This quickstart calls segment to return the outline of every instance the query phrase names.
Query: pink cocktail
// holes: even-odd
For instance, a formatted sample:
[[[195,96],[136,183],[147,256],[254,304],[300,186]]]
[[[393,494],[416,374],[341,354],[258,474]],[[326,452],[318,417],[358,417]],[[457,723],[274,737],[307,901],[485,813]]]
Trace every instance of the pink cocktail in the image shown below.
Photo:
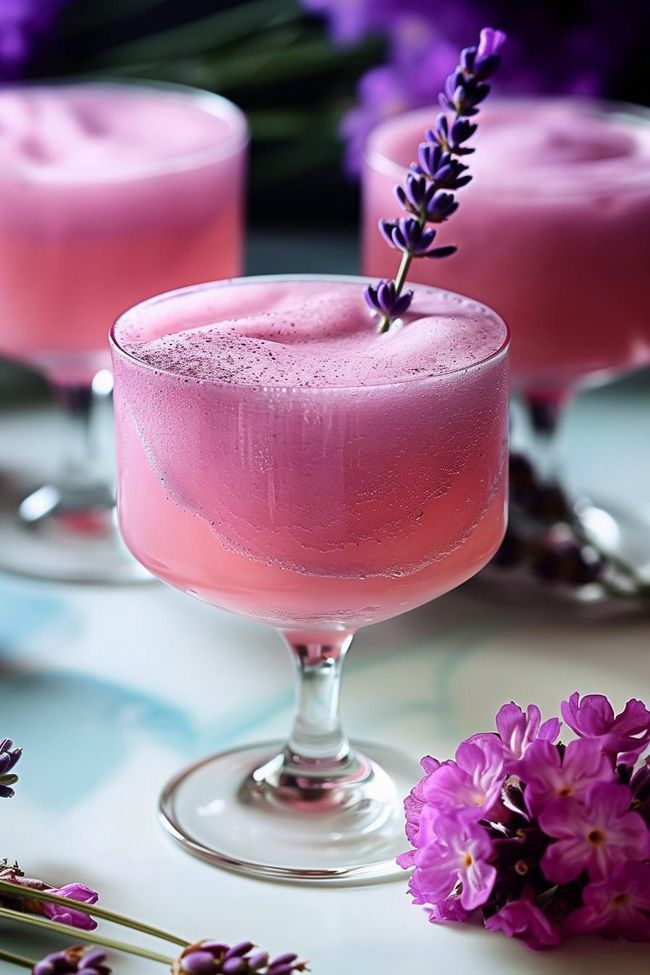
[[[244,166],[247,137],[246,122],[236,106],[211,93],[151,84],[111,82],[11,86],[0,93],[0,353],[44,371],[64,405],[82,415],[88,408],[93,375],[110,363],[106,335],[110,322],[125,308],[164,289],[239,274],[242,268]],[[103,507],[108,491],[97,487],[95,474],[79,462],[60,484],[48,489],[54,505],[49,509],[43,491],[20,508],[25,520],[33,524],[55,513],[65,516],[67,527],[89,525],[84,509]],[[87,577],[88,565],[77,568],[75,557],[63,574]]]
[[[478,302],[434,289],[419,288],[402,327],[379,336],[363,299],[361,278],[252,278],[182,290],[150,300],[121,316],[112,332],[118,453],[118,506],[123,537],[136,558],[161,579],[209,602],[280,628],[302,671],[299,714],[288,746],[276,756],[268,745],[216,757],[179,778],[165,794],[163,810],[173,832],[196,852],[222,863],[259,874],[307,879],[311,870],[323,878],[381,876],[394,871],[393,855],[402,842],[397,799],[380,766],[352,751],[340,728],[336,707],[340,664],[356,628],[406,611],[453,588],[479,570],[499,547],[505,525],[507,453],[507,330],[499,317]],[[216,820],[196,813],[218,795],[227,796],[226,811]],[[381,755],[397,776],[400,763]]]
[[[650,248],[650,112],[633,106],[607,105],[572,99],[505,99],[489,104],[481,114],[479,151],[468,157],[474,179],[458,196],[460,207],[439,241],[459,245],[459,253],[445,262],[417,261],[411,273],[415,280],[472,294],[496,309],[512,327],[512,385],[534,399],[561,398],[589,377],[628,370],[650,362],[650,321],[646,279]],[[364,166],[363,273],[388,277],[395,274],[395,256],[377,231],[377,221],[400,213],[392,191],[396,180],[414,158],[424,130],[432,123],[431,108],[398,117],[379,126],[369,138]]]

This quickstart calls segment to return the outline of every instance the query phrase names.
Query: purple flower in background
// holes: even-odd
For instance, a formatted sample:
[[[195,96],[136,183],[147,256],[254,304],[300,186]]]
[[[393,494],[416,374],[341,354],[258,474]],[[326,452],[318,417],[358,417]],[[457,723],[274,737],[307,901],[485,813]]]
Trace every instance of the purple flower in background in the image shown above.
[[[22,756],[22,749],[18,748],[13,748],[13,741],[9,739],[0,740],[0,798],[12,798],[15,794],[12,786],[17,782],[18,778],[12,771]]]
[[[629,811],[632,798],[631,790],[627,786],[614,784],[597,784],[587,793],[585,804],[571,798],[554,800],[539,817],[540,828],[549,836],[556,839],[547,849],[541,861],[541,867],[548,880],[562,884],[569,883],[586,870],[591,879],[601,879],[620,863],[628,859],[641,860],[650,855],[649,834],[646,824],[638,813]]]
[[[485,902],[490,895],[496,876],[496,868],[488,862],[493,854],[492,842],[483,828],[466,817],[457,814],[453,816],[441,815],[435,819],[436,840],[418,851],[415,856],[415,871],[411,881],[411,890],[422,903],[436,904],[446,899],[461,883],[460,904],[465,911],[471,911]]]
[[[650,863],[629,862],[619,865],[610,876],[601,881],[588,884],[583,891],[583,906],[569,916],[564,929],[570,934],[587,934],[598,930],[611,937],[622,937],[634,941],[650,941]]]
[[[0,4],[0,78],[14,78],[20,75],[38,42],[54,25],[57,16],[67,0],[3,0]]]
[[[502,931],[507,937],[520,938],[531,948],[535,950],[557,947],[561,941],[560,931],[532,901],[527,899],[511,900],[495,914],[486,919],[485,928],[491,931]]]
[[[642,701],[634,699],[629,700],[621,713],[615,715],[612,705],[605,696],[596,694],[586,695],[581,698],[578,692],[574,692],[567,701],[562,703],[562,715],[567,725],[580,737],[598,741],[601,748],[619,762],[626,764],[633,764],[650,743],[650,712]]]
[[[87,914],[70,907],[41,901],[41,911],[46,917],[55,922],[84,930],[94,930],[97,926],[96,922]],[[95,904],[99,897],[97,892],[92,890],[83,884],[73,883],[60,888],[46,888],[47,892],[60,897],[69,898],[82,903]]]
[[[106,955],[101,949],[86,949],[76,946],[68,949],[50,954],[35,965],[33,969],[33,975],[110,975],[111,969],[105,965]]]
[[[382,94],[371,90],[380,81],[377,75],[368,86],[363,77],[358,90],[357,105],[344,119],[342,133],[347,145],[346,167],[352,174],[359,171],[365,139],[373,127],[392,113],[431,104],[443,79],[454,69],[458,47],[487,22],[498,23],[510,36],[508,64],[501,70],[501,91],[516,93],[560,93],[591,96],[616,94],[616,79],[629,76],[629,63],[635,55],[641,65],[646,52],[642,41],[650,24],[650,4],[645,0],[627,0],[624,13],[612,17],[611,5],[603,0],[586,0],[578,9],[546,0],[527,0],[526,4],[512,0],[458,0],[442,3],[431,0],[302,0],[306,9],[326,16],[334,42],[346,44],[358,42],[371,33],[386,38],[389,50],[386,71],[381,80]],[[489,61],[493,53],[492,46],[499,33],[482,36],[476,58]]]
[[[504,767],[507,772],[515,771],[519,762],[533,743],[540,740],[552,743],[556,741],[560,734],[561,724],[558,718],[553,717],[541,724],[541,711],[537,706],[532,704],[528,706],[525,713],[515,702],[509,702],[500,709],[496,716],[496,725],[498,733],[503,743],[504,753]]]
[[[526,805],[531,815],[538,816],[556,799],[566,797],[584,800],[589,789],[597,782],[613,782],[615,778],[614,769],[596,741],[579,739],[570,742],[563,753],[552,742],[540,740],[532,743],[519,763],[517,773],[526,782],[525,797]]]

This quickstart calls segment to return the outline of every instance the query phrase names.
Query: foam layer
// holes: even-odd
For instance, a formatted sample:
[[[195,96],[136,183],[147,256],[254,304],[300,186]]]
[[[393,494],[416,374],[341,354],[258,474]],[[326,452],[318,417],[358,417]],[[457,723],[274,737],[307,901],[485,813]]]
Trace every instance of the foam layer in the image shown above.
[[[505,328],[499,318],[481,304],[443,292],[419,290],[401,327],[379,336],[375,319],[364,302],[361,283],[294,282],[244,285],[211,291],[208,307],[203,308],[203,316],[210,316],[206,324],[201,323],[197,307],[209,300],[200,292],[186,299],[187,319],[179,321],[167,318],[164,334],[147,340],[147,315],[156,309],[156,322],[160,323],[159,303],[134,313],[135,319],[125,321],[122,343],[131,354],[155,368],[206,381],[265,386],[337,387],[381,384],[449,373],[477,364],[494,354],[505,341]]]
[[[468,160],[477,183],[503,186],[519,192],[524,185],[531,192],[548,194],[564,189],[593,196],[611,184],[646,175],[650,164],[650,127],[624,111],[602,111],[598,104],[576,99],[509,99],[490,103],[481,114],[475,154]],[[432,113],[430,109],[410,114],[385,134],[380,129],[371,144],[381,152],[405,167],[413,160],[415,148],[432,121]]]
[[[194,94],[145,87],[96,84],[24,87],[0,92],[0,173],[55,179],[71,175],[90,179],[114,177],[143,164],[171,161],[190,152],[208,150],[226,139],[232,132],[231,124],[209,113],[210,100]]]

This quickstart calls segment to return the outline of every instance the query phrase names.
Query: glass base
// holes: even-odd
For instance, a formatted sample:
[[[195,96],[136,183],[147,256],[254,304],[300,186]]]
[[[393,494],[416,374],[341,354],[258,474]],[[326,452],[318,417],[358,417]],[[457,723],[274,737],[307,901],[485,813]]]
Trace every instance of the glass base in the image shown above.
[[[273,742],[226,751],[204,760],[179,773],[165,788],[159,805],[162,823],[180,845],[196,856],[236,872],[260,878],[312,884],[365,884],[406,878],[403,870],[396,865],[395,858],[408,847],[404,831],[403,799],[422,775],[420,766],[405,755],[384,746],[362,744],[358,759],[363,772],[338,795],[315,793],[313,803],[305,792],[300,800],[272,787],[274,767],[281,762],[284,742]]]
[[[64,500],[58,488],[51,484],[40,488],[21,501],[17,495],[5,498],[0,513],[0,570],[34,579],[93,584],[129,584],[156,581],[131,555],[122,541],[117,528],[114,508],[110,499],[98,498],[95,504],[70,503],[69,496]]]
[[[650,518],[644,518],[642,513],[632,510],[617,502],[591,496],[576,503],[575,511],[586,535],[602,553],[608,556],[618,559],[637,573],[644,582],[650,582]]]

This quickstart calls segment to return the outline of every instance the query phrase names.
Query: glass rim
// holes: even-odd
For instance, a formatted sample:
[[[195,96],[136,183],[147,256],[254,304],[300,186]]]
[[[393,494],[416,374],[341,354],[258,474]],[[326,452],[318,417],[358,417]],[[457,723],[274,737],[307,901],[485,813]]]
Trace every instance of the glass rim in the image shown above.
[[[497,107],[503,105],[560,104],[586,107],[599,114],[624,121],[625,117],[650,125],[650,107],[628,102],[577,95],[548,94],[544,95],[526,94],[510,96],[502,95],[493,98],[489,105]],[[377,124],[371,131],[365,141],[362,153],[363,166],[401,181],[409,167],[398,162],[384,150],[378,148],[377,144],[388,129],[396,124],[432,112],[429,127],[435,122],[436,106],[432,105],[430,109],[425,106],[416,107],[390,116]],[[492,174],[488,178],[481,176],[481,184],[487,189],[509,190],[513,195],[519,195],[526,190],[526,184],[514,185],[504,177],[495,179]],[[583,179],[561,188],[542,186],[537,198],[544,199],[554,195],[575,195],[585,183]],[[634,186],[648,181],[648,169],[620,177],[613,177],[616,188]],[[421,132],[423,141],[426,122]]]
[[[503,328],[503,339],[498,348],[482,358],[465,366],[457,367],[441,373],[365,384],[291,386],[287,384],[272,385],[268,383],[243,383],[186,376],[171,369],[154,366],[146,362],[125,348],[118,335],[118,331],[129,315],[135,311],[203,292],[252,284],[292,282],[343,282],[353,284],[366,285],[375,283],[375,279],[358,275],[303,273],[288,273],[245,276],[211,281],[183,287],[156,295],[135,304],[116,317],[109,331],[109,345],[118,355],[131,362],[141,369],[215,387],[244,388],[254,390],[299,389],[301,393],[310,394],[328,392],[335,393],[339,390],[366,390],[404,386],[420,383],[441,381],[454,376],[465,375],[505,356],[509,349],[511,337],[510,328],[500,315],[490,307],[477,299],[439,287],[409,282],[410,287],[420,291],[440,293],[474,303],[486,311]]]
[[[64,185],[73,181],[86,185],[97,183],[117,183],[177,172],[229,158],[246,148],[250,141],[250,130],[247,118],[242,109],[228,98],[215,92],[189,85],[152,79],[113,76],[109,74],[90,77],[65,76],[50,78],[26,79],[9,82],[2,86],[0,94],[17,90],[59,88],[134,88],[152,92],[158,91],[186,95],[195,108],[230,125],[230,132],[211,146],[185,150],[167,158],[131,162],[123,168],[97,175],[87,168],[76,166],[56,175],[36,176],[31,172],[27,175],[0,167],[0,181],[34,185],[51,184]]]

